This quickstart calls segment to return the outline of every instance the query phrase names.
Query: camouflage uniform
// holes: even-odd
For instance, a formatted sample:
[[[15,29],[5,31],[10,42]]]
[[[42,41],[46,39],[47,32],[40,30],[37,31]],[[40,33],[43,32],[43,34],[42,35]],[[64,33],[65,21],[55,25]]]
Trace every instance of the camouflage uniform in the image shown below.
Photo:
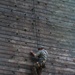
[[[34,71],[33,69],[34,73],[32,74],[37,75],[41,75],[42,71],[42,68],[45,68],[45,63],[48,57],[48,52],[46,50],[42,49],[43,50],[40,50],[37,52],[35,58],[36,56],[36,62],[33,67]]]

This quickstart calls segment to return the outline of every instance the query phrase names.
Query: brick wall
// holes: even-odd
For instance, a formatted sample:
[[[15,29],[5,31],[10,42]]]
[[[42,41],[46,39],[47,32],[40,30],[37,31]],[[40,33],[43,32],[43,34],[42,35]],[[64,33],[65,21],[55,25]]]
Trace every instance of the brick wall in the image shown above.
[[[30,68],[31,68],[32,63],[30,59],[29,53],[31,50],[35,50],[36,52],[38,44],[40,44],[44,45],[45,49],[47,49],[49,54],[48,61],[46,64],[47,67],[43,71],[42,75],[75,75],[75,63],[73,60],[73,59],[75,56],[75,35],[75,14],[75,1],[73,0],[0,0],[0,75],[29,75],[31,72]]]

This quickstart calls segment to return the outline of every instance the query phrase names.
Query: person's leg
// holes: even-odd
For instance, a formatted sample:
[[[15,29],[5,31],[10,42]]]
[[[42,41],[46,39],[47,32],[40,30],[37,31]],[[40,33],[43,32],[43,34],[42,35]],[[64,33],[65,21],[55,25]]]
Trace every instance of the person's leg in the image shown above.
[[[34,64],[32,68],[32,75],[38,75],[37,70],[38,67],[37,62],[35,63]]]
[[[41,75],[42,71],[42,67],[40,67],[41,65],[40,64],[42,63],[42,59],[39,59],[39,58],[35,60],[38,62],[34,63],[33,71],[33,75]]]
[[[41,75],[42,73],[42,68],[41,67],[37,69],[37,71],[38,75]]]
[[[33,67],[32,70],[32,75],[38,75],[37,72],[37,71],[36,67]]]

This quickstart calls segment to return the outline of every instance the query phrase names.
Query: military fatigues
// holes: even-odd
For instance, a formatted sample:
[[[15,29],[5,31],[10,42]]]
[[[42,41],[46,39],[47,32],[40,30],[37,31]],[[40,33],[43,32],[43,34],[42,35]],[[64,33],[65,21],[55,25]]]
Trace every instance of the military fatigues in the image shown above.
[[[45,63],[48,57],[48,52],[47,51],[43,49],[44,50],[40,50],[37,52],[35,57],[39,57],[37,58],[37,62],[33,65],[35,66],[33,67],[35,72],[38,72],[33,74],[35,75],[41,75],[42,71],[42,68],[45,68]]]

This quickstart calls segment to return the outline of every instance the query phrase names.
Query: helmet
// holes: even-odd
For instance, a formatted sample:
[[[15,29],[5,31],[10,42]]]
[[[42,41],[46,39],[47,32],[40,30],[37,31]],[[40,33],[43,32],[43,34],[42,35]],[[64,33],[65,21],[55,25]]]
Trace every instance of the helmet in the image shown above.
[[[40,45],[39,44],[38,48],[44,48],[44,46]]]

